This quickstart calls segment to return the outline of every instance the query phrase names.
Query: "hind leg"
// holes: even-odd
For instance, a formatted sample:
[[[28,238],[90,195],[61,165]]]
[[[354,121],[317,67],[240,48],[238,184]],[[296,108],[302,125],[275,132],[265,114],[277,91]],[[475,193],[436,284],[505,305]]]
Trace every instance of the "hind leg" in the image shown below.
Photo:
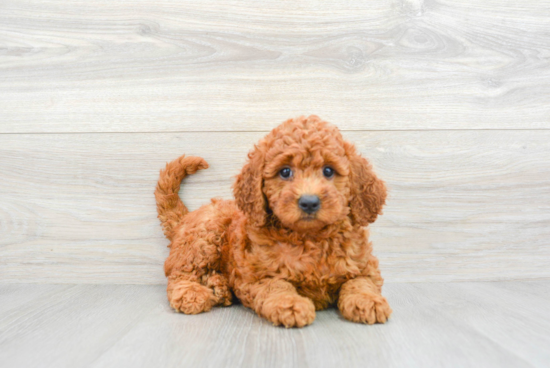
[[[227,280],[222,275],[212,272],[209,276],[203,277],[199,280],[191,274],[179,274],[171,275],[168,279],[167,294],[171,307],[177,311],[187,314],[196,314],[209,311],[213,306],[218,305],[229,306],[232,302],[232,295],[227,285]]]
[[[169,279],[167,290],[168,299],[171,307],[178,312],[182,312],[186,314],[196,314],[208,311],[216,304],[212,289],[202,285],[198,282],[179,279]]]
[[[227,224],[224,214],[214,203],[187,215],[184,220],[184,225],[177,232],[172,242],[170,254],[165,263],[165,272],[168,279],[167,295],[171,306],[177,311],[189,314],[195,314],[208,311],[215,305],[231,305],[232,297],[227,280],[220,272],[221,262],[221,247],[223,240],[223,233]]]

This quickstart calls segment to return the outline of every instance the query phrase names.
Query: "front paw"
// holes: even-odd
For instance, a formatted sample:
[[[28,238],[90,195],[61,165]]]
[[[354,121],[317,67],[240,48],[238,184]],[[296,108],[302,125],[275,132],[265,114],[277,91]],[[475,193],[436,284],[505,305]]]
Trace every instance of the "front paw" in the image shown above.
[[[351,294],[341,297],[338,302],[338,307],[343,317],[353,322],[370,324],[379,323],[385,323],[391,315],[392,311],[386,299],[382,295],[371,293],[358,293],[356,294]]]
[[[294,327],[303,327],[312,323],[315,318],[315,308],[313,302],[309,299],[300,295],[286,294],[284,295],[274,295],[265,300],[261,307],[259,314],[270,321],[277,326],[282,325],[287,328]]]

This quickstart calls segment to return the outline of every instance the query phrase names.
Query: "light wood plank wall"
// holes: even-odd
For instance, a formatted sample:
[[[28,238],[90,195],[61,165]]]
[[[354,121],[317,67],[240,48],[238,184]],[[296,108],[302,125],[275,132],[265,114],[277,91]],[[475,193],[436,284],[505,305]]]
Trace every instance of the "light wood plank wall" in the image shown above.
[[[181,196],[192,210],[216,196],[231,199],[230,186],[254,143],[272,128],[290,116],[316,114],[340,127],[346,137],[356,143],[391,189],[385,213],[372,227],[374,246],[387,282],[527,279],[550,278],[550,1],[455,0],[329,1],[78,1],[0,1],[0,282],[164,284],[162,264],[168,252],[155,212],[153,192],[160,168],[183,153],[205,157],[212,167],[185,180]]]

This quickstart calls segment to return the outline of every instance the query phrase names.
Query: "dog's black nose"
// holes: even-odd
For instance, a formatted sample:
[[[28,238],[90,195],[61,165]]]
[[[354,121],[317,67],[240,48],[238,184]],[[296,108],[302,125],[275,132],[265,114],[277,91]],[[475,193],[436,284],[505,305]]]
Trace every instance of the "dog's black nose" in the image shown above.
[[[300,208],[301,209],[308,214],[310,214],[314,213],[318,211],[320,207],[320,200],[318,196],[314,195],[302,195],[299,199],[298,204]]]

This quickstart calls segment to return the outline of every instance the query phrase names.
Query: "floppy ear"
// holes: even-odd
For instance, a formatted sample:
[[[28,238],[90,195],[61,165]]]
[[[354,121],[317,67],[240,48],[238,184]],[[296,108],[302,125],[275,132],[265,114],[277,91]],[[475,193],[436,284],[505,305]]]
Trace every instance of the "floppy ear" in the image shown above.
[[[372,169],[372,165],[363,157],[358,154],[354,146],[348,143],[346,146],[346,151],[351,165],[350,176],[350,198],[349,202],[351,213],[351,217],[354,222],[362,226],[365,226],[375,221],[378,215],[382,213],[382,208],[385,203],[387,192],[384,182],[377,177]]]
[[[245,165],[240,173],[237,177],[233,187],[234,194],[238,208],[247,216],[249,223],[256,226],[264,226],[266,222],[267,214],[266,210],[267,204],[262,190],[263,186],[263,180],[262,176],[263,166],[263,158],[259,149],[256,146],[254,151],[250,152],[248,156],[249,160]]]

